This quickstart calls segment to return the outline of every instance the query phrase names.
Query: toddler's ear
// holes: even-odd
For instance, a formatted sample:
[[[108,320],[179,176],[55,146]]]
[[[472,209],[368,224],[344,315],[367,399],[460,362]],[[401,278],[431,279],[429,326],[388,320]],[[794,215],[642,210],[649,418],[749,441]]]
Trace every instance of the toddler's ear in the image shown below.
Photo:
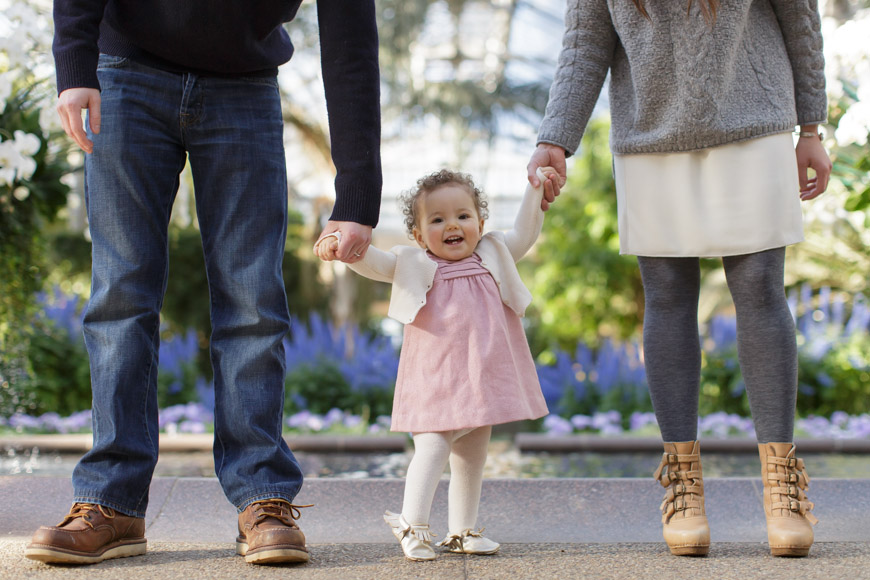
[[[415,240],[422,249],[427,249],[426,245],[423,239],[422,232],[415,226],[412,232]]]

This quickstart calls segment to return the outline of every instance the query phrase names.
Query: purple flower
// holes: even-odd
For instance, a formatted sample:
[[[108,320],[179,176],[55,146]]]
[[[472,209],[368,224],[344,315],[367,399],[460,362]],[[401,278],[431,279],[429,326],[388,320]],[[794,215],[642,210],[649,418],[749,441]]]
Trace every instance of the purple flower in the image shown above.
[[[657,425],[657,420],[655,414],[650,412],[642,413],[644,412],[634,412],[630,417],[630,430],[633,431],[644,429],[647,425]]]
[[[591,417],[584,415],[577,414],[571,417],[570,421],[574,429],[581,431],[588,429],[592,426],[592,421]]]
[[[548,435],[557,436],[570,434],[573,430],[571,422],[557,415],[551,414],[545,417],[543,424],[545,430]]]

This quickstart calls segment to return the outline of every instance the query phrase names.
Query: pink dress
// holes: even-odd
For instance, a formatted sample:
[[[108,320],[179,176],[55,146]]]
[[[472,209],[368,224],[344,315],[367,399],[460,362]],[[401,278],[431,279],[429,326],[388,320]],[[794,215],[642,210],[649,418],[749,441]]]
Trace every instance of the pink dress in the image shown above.
[[[502,302],[495,280],[481,264],[476,254],[460,261],[447,261],[428,254],[438,265],[426,304],[405,328],[394,398],[391,430],[419,433],[471,428],[542,417],[548,412],[519,315]]]

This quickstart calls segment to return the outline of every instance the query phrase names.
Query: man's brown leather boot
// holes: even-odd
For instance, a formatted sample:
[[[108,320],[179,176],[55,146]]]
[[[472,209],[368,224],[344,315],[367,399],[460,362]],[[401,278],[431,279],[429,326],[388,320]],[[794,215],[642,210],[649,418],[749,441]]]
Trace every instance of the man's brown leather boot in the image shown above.
[[[301,516],[298,508],[307,506],[296,506],[283,499],[270,499],[253,503],[240,513],[238,521],[239,534],[236,541],[237,553],[244,556],[246,561],[250,563],[261,564],[307,562],[309,558],[304,536],[295,521]]]
[[[144,518],[127,516],[107,507],[95,504],[75,503],[62,522],[55,526],[42,526],[35,533],[25,552],[27,558],[47,563],[66,564],[91,564],[114,558],[142,555],[146,553],[146,540],[144,536]]]

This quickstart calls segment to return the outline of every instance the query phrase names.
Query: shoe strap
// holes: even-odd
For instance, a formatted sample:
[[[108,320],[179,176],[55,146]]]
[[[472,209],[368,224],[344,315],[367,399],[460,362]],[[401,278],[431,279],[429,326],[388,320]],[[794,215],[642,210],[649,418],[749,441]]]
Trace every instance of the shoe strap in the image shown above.
[[[431,542],[432,538],[436,536],[429,528],[429,524],[409,524],[403,515],[387,511],[385,515],[385,520],[391,528],[398,531],[398,535],[401,536],[400,540],[410,535],[423,542]]]
[[[449,535],[436,545],[453,550],[459,550],[464,553],[465,552],[463,540],[468,537],[477,537],[482,538],[485,528],[481,528],[476,531],[470,529],[466,529],[461,532],[462,533]]]
[[[660,510],[662,513],[662,523],[667,523],[676,513],[692,509],[703,510],[703,503],[699,501],[680,499],[670,501],[666,498],[660,506]]]
[[[664,499],[666,501],[673,501],[680,496],[688,494],[700,494],[703,490],[702,486],[698,485],[687,485],[678,483],[667,489]]]
[[[814,507],[814,503],[810,501],[801,501],[794,499],[789,499],[788,501],[774,502],[771,503],[771,510],[775,510],[779,509],[786,510],[797,513],[805,517],[814,525],[818,523],[818,519],[810,512]]]
[[[809,500],[805,492],[809,487],[810,478],[802,458],[788,457],[779,457],[767,455],[767,472],[765,485],[769,487],[771,495],[771,513],[775,510],[784,510],[799,514],[815,525],[819,521],[811,512],[815,504]],[[774,495],[778,495],[780,501],[774,501]],[[780,485],[769,485],[772,483]]]

